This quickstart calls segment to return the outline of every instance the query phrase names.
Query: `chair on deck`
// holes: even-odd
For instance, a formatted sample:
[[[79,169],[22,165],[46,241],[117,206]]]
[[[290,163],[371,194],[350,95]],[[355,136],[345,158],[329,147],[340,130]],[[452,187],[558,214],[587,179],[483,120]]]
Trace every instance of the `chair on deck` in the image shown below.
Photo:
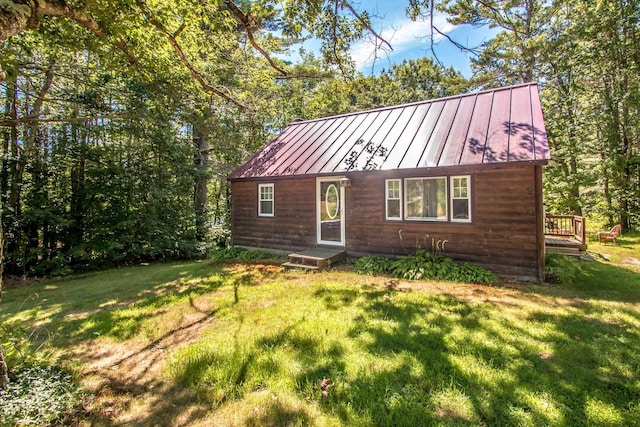
[[[602,243],[606,243],[607,241],[611,241],[615,244],[617,244],[617,238],[619,237],[621,230],[621,225],[617,224],[608,231],[602,231],[597,233],[599,242]]]

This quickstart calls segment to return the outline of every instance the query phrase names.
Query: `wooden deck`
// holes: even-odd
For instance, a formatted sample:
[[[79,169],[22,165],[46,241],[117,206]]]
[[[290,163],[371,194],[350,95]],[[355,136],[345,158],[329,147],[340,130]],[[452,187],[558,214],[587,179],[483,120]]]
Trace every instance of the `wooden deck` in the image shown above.
[[[558,253],[568,255],[578,256],[583,255],[586,251],[587,245],[572,237],[564,236],[555,236],[545,235],[545,245],[547,253]]]
[[[344,259],[346,255],[345,249],[341,247],[334,248],[330,247],[313,247],[297,253],[289,254],[289,261],[283,264],[284,267],[291,268],[298,268],[312,270],[321,270]]]
[[[584,217],[571,215],[546,215],[545,220],[545,245],[546,253],[557,253],[578,256],[584,254],[587,248]]]

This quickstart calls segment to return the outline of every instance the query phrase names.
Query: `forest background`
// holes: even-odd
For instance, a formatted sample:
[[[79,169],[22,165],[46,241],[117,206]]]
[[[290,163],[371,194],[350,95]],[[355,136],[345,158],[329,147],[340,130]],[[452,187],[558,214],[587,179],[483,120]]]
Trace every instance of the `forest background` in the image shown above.
[[[393,47],[372,28],[370,12],[347,0],[206,0],[195,2],[184,0],[10,0],[0,3],[0,254],[6,274],[25,276],[53,275],[163,259],[200,257],[228,241],[229,191],[226,175],[295,118],[313,118],[532,81],[539,83],[553,159],[544,171],[544,200],[548,213],[585,215],[602,224],[620,223],[625,231],[640,226],[640,0],[407,0],[401,3],[410,19],[430,22],[423,40],[427,49],[437,41],[453,44],[472,55],[472,74],[468,79],[451,67],[443,67],[436,56],[402,62],[372,76],[356,71],[348,48],[363,37],[371,39],[381,53]],[[451,23],[494,27],[498,35],[481,46],[468,46],[451,39],[433,22],[435,14],[445,14]],[[319,53],[297,50],[306,37],[320,42]],[[296,64],[280,59],[295,51],[301,58]]]

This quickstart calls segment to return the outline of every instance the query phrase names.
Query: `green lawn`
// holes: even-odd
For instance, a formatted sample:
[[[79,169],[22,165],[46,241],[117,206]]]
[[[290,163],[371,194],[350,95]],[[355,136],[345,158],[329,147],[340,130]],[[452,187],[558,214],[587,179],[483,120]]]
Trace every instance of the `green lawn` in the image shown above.
[[[89,392],[94,394],[79,419],[86,424],[193,425],[567,425],[640,425],[640,236],[623,236],[620,246],[591,244],[596,261],[565,261],[574,281],[560,285],[537,285],[510,283],[494,286],[399,281],[388,278],[361,276],[348,271],[332,271],[315,274],[282,271],[276,265],[202,262],[163,264],[122,269],[67,279],[44,281],[11,288],[5,292],[0,319],[5,327],[25,329],[33,341],[46,343],[40,351],[51,351],[61,364],[72,367]]]

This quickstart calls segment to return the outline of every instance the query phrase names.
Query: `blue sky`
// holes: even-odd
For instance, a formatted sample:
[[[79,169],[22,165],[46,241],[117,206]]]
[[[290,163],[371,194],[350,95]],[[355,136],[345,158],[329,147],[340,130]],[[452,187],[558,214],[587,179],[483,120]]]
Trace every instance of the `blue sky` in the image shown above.
[[[359,70],[366,74],[377,73],[383,68],[387,69],[390,65],[400,62],[404,59],[413,59],[432,55],[430,48],[430,43],[427,37],[430,33],[428,21],[412,21],[406,16],[405,8],[409,1],[391,0],[360,0],[360,10],[366,10],[377,17],[372,17],[373,29],[383,36],[393,46],[393,51],[387,53],[379,51],[379,58],[375,59],[375,48],[371,41],[365,40],[357,43],[352,47],[351,52]],[[473,28],[469,26],[455,26],[447,22],[446,17],[440,13],[434,17],[434,24],[443,32],[458,42],[470,46],[476,46],[488,40],[496,34],[497,30],[486,27],[480,28]],[[452,66],[468,77],[471,75],[469,54],[462,52],[441,36],[436,35],[434,49],[445,66]]]
[[[372,28],[393,46],[393,51],[387,52],[378,51],[378,57],[376,58],[374,45],[372,40],[363,40],[353,45],[351,49],[351,54],[359,70],[365,74],[377,74],[383,69],[388,69],[393,63],[400,63],[404,59],[414,59],[432,55],[427,37],[430,33],[428,21],[413,21],[408,18],[405,11],[408,0],[360,0],[358,5],[354,0],[353,4],[361,11],[366,9],[372,16]],[[477,46],[495,35],[498,30],[486,28],[473,28],[469,26],[454,26],[448,23],[445,16],[439,14],[434,17],[434,24],[443,32],[461,44],[472,46]],[[440,60],[446,66],[452,66],[468,78],[471,74],[469,54],[462,52],[441,36],[436,35],[434,48]],[[314,51],[314,41],[305,42],[305,48]]]

